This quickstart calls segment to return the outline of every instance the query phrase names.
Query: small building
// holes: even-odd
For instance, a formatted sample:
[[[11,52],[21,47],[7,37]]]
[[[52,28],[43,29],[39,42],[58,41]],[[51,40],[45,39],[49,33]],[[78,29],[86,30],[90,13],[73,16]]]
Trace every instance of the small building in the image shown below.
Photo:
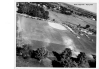
[[[90,32],[87,32],[87,34],[92,35],[94,33]]]
[[[87,33],[88,30],[84,29],[81,29],[82,32]]]
[[[40,4],[36,4],[39,6],[40,6]]]

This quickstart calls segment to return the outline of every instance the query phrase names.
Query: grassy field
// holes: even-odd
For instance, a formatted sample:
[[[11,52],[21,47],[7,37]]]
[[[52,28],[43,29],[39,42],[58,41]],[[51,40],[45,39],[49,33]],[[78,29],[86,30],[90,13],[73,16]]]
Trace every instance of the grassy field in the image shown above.
[[[22,17],[21,19],[21,23],[24,25],[23,30],[24,28],[22,35],[23,38],[27,41],[33,44],[35,48],[37,45],[38,47],[42,46],[46,46],[50,49],[55,50],[59,50],[60,52],[62,48],[62,51],[64,47],[68,47],[68,45],[64,44],[64,39],[68,41],[68,39],[71,39],[73,43],[70,44],[70,46],[72,45],[76,47],[74,48],[76,48],[87,53],[94,53],[95,55],[96,45],[94,41],[93,43],[87,39],[86,40],[86,36],[84,39],[84,35],[81,39],[76,38],[74,34],[72,34],[69,30],[63,31],[52,28],[48,25],[47,21],[36,20],[34,19]],[[54,45],[49,43],[53,43],[58,44],[60,45]],[[73,19],[71,20],[67,19],[63,19],[66,20],[73,21]],[[71,16],[66,16],[69,17]]]
[[[49,15],[51,19],[54,19],[59,22],[63,22],[67,23],[65,22],[69,23],[67,22],[74,24],[78,24],[76,25],[81,24],[82,26],[86,26],[84,25],[89,24],[91,27],[92,28],[96,29],[96,21],[92,20],[88,18],[75,15],[75,16],[70,15],[66,15],[58,13],[51,11],[49,11],[50,14]]]
[[[17,56],[16,57],[16,67],[45,67],[41,62],[40,64],[37,60],[33,59],[30,59],[26,60],[21,57]]]
[[[26,17],[22,16],[23,15],[18,15],[17,19],[15,20],[19,20],[20,25],[21,25],[19,29],[21,30],[17,33],[18,36],[20,32],[21,37],[20,35],[17,40],[21,39],[23,43],[31,44],[33,49],[34,49],[45,46],[49,51],[53,51],[62,52],[66,47],[73,48],[74,51],[81,51],[86,53],[87,54],[96,54],[96,36],[89,36],[94,40],[93,42],[89,40],[86,36],[79,36],[82,38],[78,39],[73,33],[72,34],[68,28],[66,29],[68,30],[60,30],[50,27],[47,20],[46,21],[44,20],[39,20]],[[96,28],[96,22],[90,19],[78,16],[75,17],[71,15],[66,15],[58,13],[51,11],[49,11],[49,16],[51,20],[54,19],[55,19],[55,22],[62,24],[60,23],[65,23],[78,24],[76,25],[80,24],[84,26],[87,24],[91,25],[92,28]],[[44,67],[44,65],[39,63],[35,60],[31,59],[27,60],[23,60],[22,58],[17,56],[16,59],[16,66],[21,67]]]

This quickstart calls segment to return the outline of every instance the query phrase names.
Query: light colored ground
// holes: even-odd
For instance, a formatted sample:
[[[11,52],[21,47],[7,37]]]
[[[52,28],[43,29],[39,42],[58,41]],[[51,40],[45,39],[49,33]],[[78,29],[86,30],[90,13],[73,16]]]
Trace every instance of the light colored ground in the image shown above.
[[[50,26],[56,29],[63,30],[67,30],[65,27],[58,23],[50,22],[48,22],[49,26]]]

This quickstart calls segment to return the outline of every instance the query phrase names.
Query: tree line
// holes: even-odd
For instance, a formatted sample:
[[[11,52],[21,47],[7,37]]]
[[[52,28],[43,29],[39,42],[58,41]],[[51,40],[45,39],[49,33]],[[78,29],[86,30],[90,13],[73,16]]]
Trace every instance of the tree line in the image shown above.
[[[20,13],[24,13],[35,17],[36,16],[41,18],[48,19],[49,17],[48,18],[49,13],[47,10],[46,12],[43,8],[43,4],[44,5],[48,8],[46,9],[50,9],[54,10],[55,7],[56,9],[56,4],[55,6],[53,2],[16,2],[19,4],[18,8],[20,9],[16,12]],[[95,18],[93,19],[97,20],[96,14],[94,14],[85,10],[80,8],[76,8],[68,4],[65,4],[69,7],[65,7],[57,4],[60,8],[60,10],[56,10],[63,14],[70,15],[75,14],[81,16],[83,16],[89,18]],[[39,3],[40,6],[38,6]]]
[[[72,57],[72,50],[69,48],[65,48],[65,51],[64,49],[62,53],[57,53],[56,51],[52,51],[53,55],[55,58],[56,59],[51,60],[52,62],[52,66],[55,67],[70,67],[85,68],[95,68],[96,66],[96,56],[95,55],[91,55],[93,56],[93,60],[89,60],[84,52],[80,52],[80,54],[78,54],[77,58]],[[34,50],[30,47],[32,46],[28,44],[24,44],[22,47],[18,47],[17,45],[16,50],[16,55],[18,56],[22,56],[24,60],[25,59],[29,59],[30,58],[35,59],[40,62],[42,61],[42,59],[48,58],[49,52],[45,47],[38,48]]]
[[[48,19],[49,18],[48,14],[49,16],[49,12],[44,10],[42,7],[35,5],[32,4],[27,2],[20,2],[16,3],[19,5],[17,5],[18,11],[17,12],[22,14],[26,14],[34,17],[39,17],[44,19]]]

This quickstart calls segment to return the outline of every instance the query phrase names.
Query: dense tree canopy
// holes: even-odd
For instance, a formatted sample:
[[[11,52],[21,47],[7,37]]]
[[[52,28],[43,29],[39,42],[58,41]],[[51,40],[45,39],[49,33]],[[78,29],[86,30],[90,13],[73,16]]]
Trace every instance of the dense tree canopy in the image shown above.
[[[34,17],[38,17],[46,19],[50,18],[49,17],[48,14],[49,16],[49,12],[44,10],[42,7],[36,5],[30,4],[32,3],[23,2],[22,3],[18,3],[20,4],[16,7],[18,7],[18,11],[16,12],[26,14]]]
[[[80,52],[80,53],[77,57],[77,62],[79,67],[87,67],[88,68],[89,67],[88,60],[88,59],[85,53],[84,52]]]
[[[53,67],[76,67],[83,68],[96,67],[95,64],[96,66],[95,61],[88,60],[88,59],[85,53],[84,52],[80,52],[80,53],[77,57],[77,58],[72,57],[72,53],[71,49],[67,48],[63,51],[63,52],[59,54],[55,52],[53,52],[55,57],[58,58],[56,60],[52,60],[52,63]],[[93,65],[93,63],[94,63],[94,64]],[[58,65],[55,65],[56,64]]]
[[[67,48],[60,54],[57,53],[57,54],[54,52],[53,52],[56,58],[58,58],[58,59],[57,60],[53,60],[52,63],[53,66],[56,67],[77,67],[77,63],[75,61],[71,60],[72,53],[70,48]],[[60,65],[55,65],[55,62],[58,64]],[[59,57],[61,57],[60,58],[59,60]]]
[[[58,53],[54,51],[52,52],[56,58],[57,59],[51,60],[52,62],[52,66],[55,67],[76,67],[85,68],[94,67],[95,69],[96,65],[96,57],[97,56],[93,55],[93,60],[88,60],[88,59],[85,53],[84,52],[80,52],[80,53],[77,57],[77,58],[72,57],[72,53],[71,49],[67,48],[61,53]],[[45,47],[38,48],[34,50],[32,50],[30,45],[26,44],[25,43],[22,47],[18,47],[18,45],[16,48],[16,52],[17,56],[21,56],[25,59],[30,58],[35,59],[39,61],[41,61],[43,59],[48,58],[49,52]]]
[[[48,50],[45,49],[47,48],[41,47],[43,48],[38,48],[34,51],[31,52],[31,58],[34,58],[38,60],[39,61],[42,59],[46,58],[47,56],[48,58]]]

